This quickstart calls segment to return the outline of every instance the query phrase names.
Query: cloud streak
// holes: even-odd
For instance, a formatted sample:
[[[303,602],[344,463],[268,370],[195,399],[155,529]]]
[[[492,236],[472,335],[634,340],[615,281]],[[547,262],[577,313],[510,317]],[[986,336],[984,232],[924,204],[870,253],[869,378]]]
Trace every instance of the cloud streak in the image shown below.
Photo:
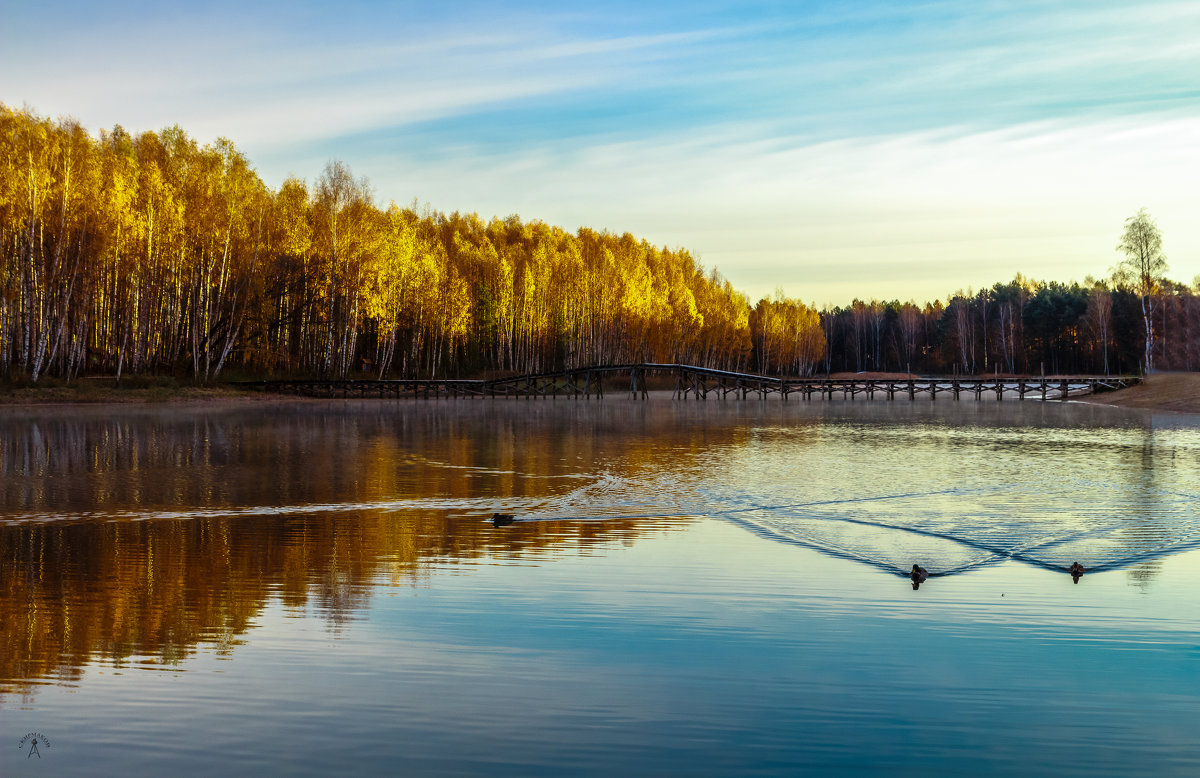
[[[781,284],[791,293],[821,303],[843,303],[857,295],[922,299],[1011,278],[1014,273],[1064,280],[1104,274],[1116,259],[1113,247],[1123,219],[1144,205],[1157,214],[1169,238],[1175,276],[1190,281],[1200,270],[1200,245],[1190,227],[1200,199],[1190,184],[1200,173],[1193,140],[1200,135],[1200,118],[1142,117],[1093,123],[1043,122],[986,132],[924,132],[797,145],[788,137],[760,137],[760,126],[731,126],[702,137],[671,136],[594,146],[565,153],[550,147],[520,156],[474,154],[430,164],[408,157],[384,173],[443,210],[480,211],[485,217],[513,212],[570,227],[586,225],[633,231],[658,243],[691,248],[754,296],[768,293]],[[457,182],[473,182],[466,196]]]
[[[93,130],[119,123],[136,132],[178,123],[204,142],[227,135],[243,148],[270,184],[293,172],[312,179],[328,158],[344,158],[387,199],[428,201],[436,207],[633,231],[657,242],[690,247],[755,295],[781,285],[806,299],[844,303],[847,295],[927,297],[1024,273],[1064,279],[1106,271],[1121,221],[1143,204],[1160,217],[1176,277],[1187,280],[1200,271],[1195,199],[1184,182],[1196,180],[1200,109],[1200,8],[1193,3],[985,2],[970,3],[808,3],[799,11],[770,4],[624,4],[566,12],[541,4],[427,6],[356,1],[332,12],[318,4],[217,5],[170,11],[154,5],[96,8],[72,3],[25,4],[13,9],[0,42],[0,101],[78,117]]]

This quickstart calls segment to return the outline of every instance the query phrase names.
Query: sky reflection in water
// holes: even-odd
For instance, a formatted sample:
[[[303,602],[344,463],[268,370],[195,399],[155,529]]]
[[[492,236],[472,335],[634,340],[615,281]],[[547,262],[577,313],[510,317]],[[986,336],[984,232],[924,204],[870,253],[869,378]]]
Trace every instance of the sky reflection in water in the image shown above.
[[[1200,435],[1185,417],[1166,420],[1090,407],[1030,404],[631,403],[607,398],[603,403],[468,403],[310,405],[302,408],[16,411],[6,413],[0,459],[0,740],[44,730],[55,774],[225,774],[370,772],[533,774],[860,772],[1193,773],[1200,766],[1196,583],[1194,494],[1200,494]],[[900,577],[915,561],[936,575],[916,593]],[[485,520],[494,509],[515,511],[522,521],[500,529]],[[1092,570],[1075,585],[1061,569],[1076,559]],[[37,774],[9,749],[3,771]]]

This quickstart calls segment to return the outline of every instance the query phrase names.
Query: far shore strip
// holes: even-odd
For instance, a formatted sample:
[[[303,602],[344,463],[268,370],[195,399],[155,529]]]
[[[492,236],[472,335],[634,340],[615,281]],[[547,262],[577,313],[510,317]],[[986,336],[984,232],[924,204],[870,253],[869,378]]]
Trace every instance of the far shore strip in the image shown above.
[[[79,392],[67,387],[25,387],[14,390],[0,389],[0,407],[8,406],[143,403],[185,403],[212,404],[232,402],[272,402],[305,403],[322,402],[318,399],[242,390],[224,385],[210,387],[159,387],[120,389],[114,387],[92,388]],[[1150,376],[1142,384],[1118,391],[1086,396],[1072,399],[1081,402],[1135,409],[1200,414],[1200,373],[1164,373]],[[902,373],[882,373],[878,374],[838,374],[833,377],[878,378],[882,380],[904,380],[917,377]],[[650,393],[655,396],[669,396],[669,391],[655,390]],[[615,398],[621,392],[613,392]]]

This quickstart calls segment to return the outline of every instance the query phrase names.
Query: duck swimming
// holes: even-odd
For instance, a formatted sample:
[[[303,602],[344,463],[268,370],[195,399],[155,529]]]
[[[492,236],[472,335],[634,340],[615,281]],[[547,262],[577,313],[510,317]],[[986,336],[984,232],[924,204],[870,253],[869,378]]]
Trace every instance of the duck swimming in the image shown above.
[[[498,527],[511,525],[515,520],[515,515],[509,514],[493,513],[492,520],[493,526]]]
[[[914,563],[910,576],[914,583],[920,583],[926,581],[929,575],[926,569]]]
[[[1074,583],[1078,583],[1079,579],[1086,571],[1086,569],[1076,561],[1067,569],[1072,578]]]

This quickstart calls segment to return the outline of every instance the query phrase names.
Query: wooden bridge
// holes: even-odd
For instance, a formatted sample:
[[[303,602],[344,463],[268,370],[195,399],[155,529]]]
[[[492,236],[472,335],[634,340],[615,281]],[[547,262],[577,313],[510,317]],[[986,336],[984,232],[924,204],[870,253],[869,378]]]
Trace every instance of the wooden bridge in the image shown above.
[[[646,374],[674,376],[673,399],[707,399],[710,394],[720,398],[779,395],[785,402],[794,394],[806,400],[901,398],[913,400],[922,394],[935,401],[940,394],[958,399],[1021,399],[1058,400],[1128,387],[1142,380],[1135,376],[1073,376],[1014,378],[986,377],[934,377],[887,379],[867,378],[783,378],[725,371],[678,364],[643,363],[639,364],[584,367],[554,372],[490,379],[294,379],[235,382],[239,386],[279,393],[328,398],[556,398],[560,396],[578,399],[603,398],[606,378],[611,392],[613,376],[629,376],[628,388],[620,391],[636,398],[647,398]]]

